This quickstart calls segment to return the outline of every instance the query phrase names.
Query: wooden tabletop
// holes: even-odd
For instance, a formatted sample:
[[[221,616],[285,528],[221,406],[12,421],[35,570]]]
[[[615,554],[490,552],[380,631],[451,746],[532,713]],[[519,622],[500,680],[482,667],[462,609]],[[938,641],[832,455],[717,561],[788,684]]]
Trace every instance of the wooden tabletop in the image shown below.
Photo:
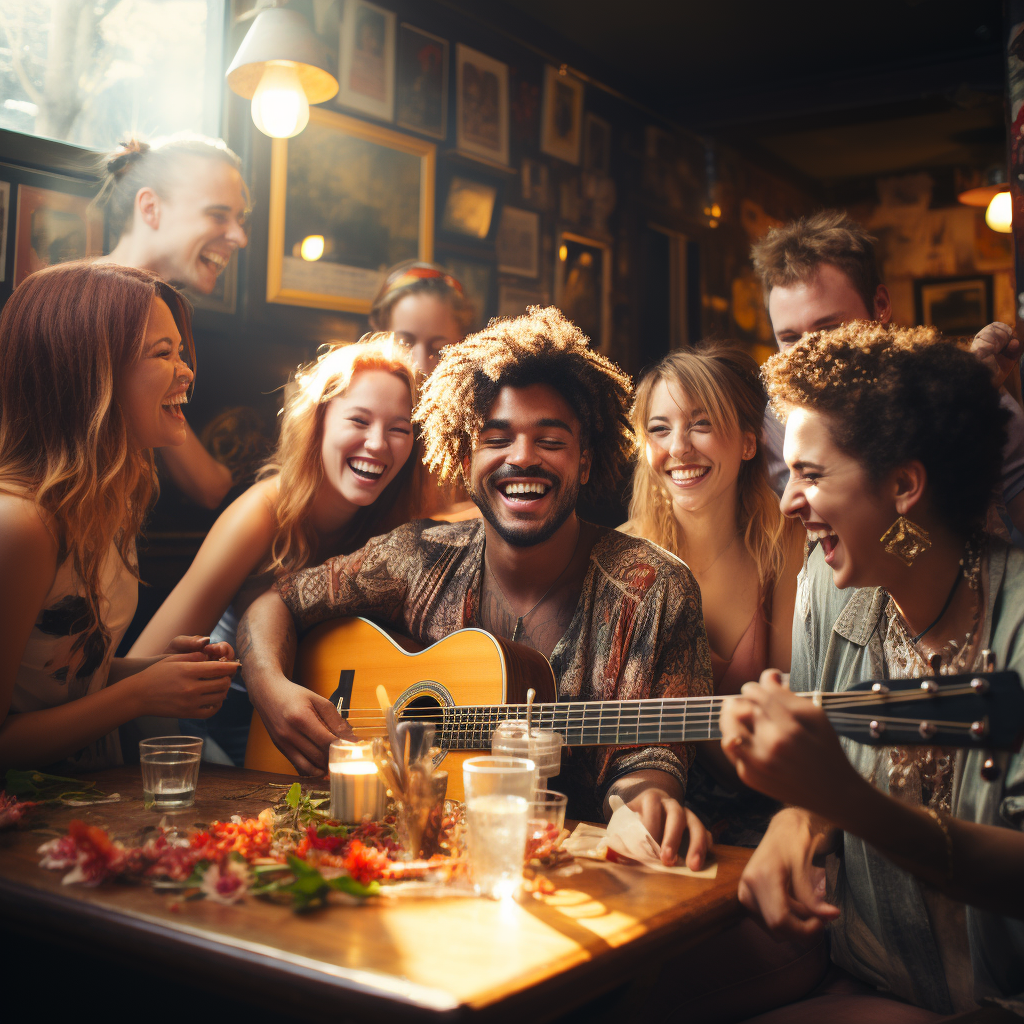
[[[104,828],[127,844],[138,844],[143,828],[157,824],[161,815],[144,809],[138,767],[125,767],[88,775],[102,791],[121,794],[121,802],[90,807],[36,809],[25,828],[0,832],[0,918],[37,935],[88,940],[90,948],[133,959],[174,978],[217,979],[278,1004],[301,997],[302,1003],[354,1013],[387,1012],[402,1019],[510,1019],[528,1014],[531,1021],[551,1019],[667,959],[738,919],[737,881],[751,851],[717,846],[718,875],[715,880],[694,879],[581,860],[577,874],[551,874],[557,892],[500,902],[467,897],[375,899],[361,906],[334,906],[299,916],[286,907],[251,898],[230,907],[203,900],[186,901],[143,885],[107,883],[94,889],[61,884],[62,873],[39,869],[37,847],[77,817]],[[203,763],[195,806],[171,817],[177,826],[227,819],[233,814],[252,816],[279,799],[290,778]]]

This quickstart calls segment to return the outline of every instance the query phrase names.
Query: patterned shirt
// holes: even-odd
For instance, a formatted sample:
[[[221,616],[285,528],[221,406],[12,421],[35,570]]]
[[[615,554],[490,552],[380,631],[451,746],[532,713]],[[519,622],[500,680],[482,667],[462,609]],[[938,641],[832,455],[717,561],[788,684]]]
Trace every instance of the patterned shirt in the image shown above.
[[[703,622],[699,588],[686,566],[672,555],[642,539],[603,529],[592,551],[573,619],[550,655],[560,701],[668,698],[711,694],[710,653]],[[362,549],[283,579],[276,586],[302,630],[333,617],[363,615],[394,626],[422,644],[431,644],[464,627],[477,626],[486,528],[480,519],[448,524],[419,519],[367,543]],[[569,794],[573,816],[600,820],[604,792],[616,777],[639,770],[656,769],[672,774],[684,788],[694,751],[692,744],[660,747],[579,748],[564,758],[556,788]]]

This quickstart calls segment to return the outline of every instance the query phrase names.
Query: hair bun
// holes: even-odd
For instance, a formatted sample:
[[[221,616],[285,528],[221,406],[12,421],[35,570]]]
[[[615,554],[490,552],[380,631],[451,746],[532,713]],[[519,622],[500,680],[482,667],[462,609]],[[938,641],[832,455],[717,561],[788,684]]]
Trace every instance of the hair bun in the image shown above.
[[[106,168],[109,174],[118,175],[124,172],[126,168],[149,151],[150,147],[148,143],[133,138],[121,144],[113,155],[107,162]]]

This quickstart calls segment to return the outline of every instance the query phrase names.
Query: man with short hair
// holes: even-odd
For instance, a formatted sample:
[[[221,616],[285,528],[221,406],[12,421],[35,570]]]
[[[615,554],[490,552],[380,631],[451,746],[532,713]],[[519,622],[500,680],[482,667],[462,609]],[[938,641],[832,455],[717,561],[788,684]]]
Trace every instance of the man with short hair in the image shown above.
[[[575,512],[579,496],[607,493],[619,482],[634,443],[626,415],[631,391],[628,376],[590,348],[586,338],[555,309],[533,309],[523,317],[498,322],[446,350],[426,384],[415,417],[422,427],[426,462],[444,483],[461,476],[484,518],[454,524],[419,520],[373,540],[358,551],[288,577],[251,605],[238,630],[239,655],[251,698],[278,747],[304,775],[325,769],[327,745],[347,727],[331,703],[290,681],[297,631],[334,616],[367,615],[429,644],[470,625],[534,647],[551,661],[560,700],[611,700],[708,695],[711,691],[710,657],[696,582],[683,563],[650,543],[582,521]],[[697,818],[683,805],[692,745],[617,748],[582,748],[565,757],[557,788],[568,793],[573,816],[592,818],[608,811],[609,796],[617,794],[638,812],[662,847],[662,860],[672,864],[684,832],[689,829],[688,866],[701,865],[710,839]]]
[[[830,210],[774,228],[751,248],[752,261],[763,286],[766,304],[779,350],[784,351],[806,333],[831,329],[852,320],[874,320],[888,324],[893,317],[889,293],[880,279],[873,238],[845,212]],[[1001,404],[1009,414],[1007,443],[1003,451],[1002,501],[1013,525],[1024,534],[1024,413],[1015,399],[1003,390]],[[1021,348],[1009,325],[993,322],[975,337],[971,350],[989,369],[997,387],[1001,387],[1011,371],[1016,371]],[[784,428],[773,416],[767,415],[763,434],[773,488],[781,495],[789,476],[782,455]]]

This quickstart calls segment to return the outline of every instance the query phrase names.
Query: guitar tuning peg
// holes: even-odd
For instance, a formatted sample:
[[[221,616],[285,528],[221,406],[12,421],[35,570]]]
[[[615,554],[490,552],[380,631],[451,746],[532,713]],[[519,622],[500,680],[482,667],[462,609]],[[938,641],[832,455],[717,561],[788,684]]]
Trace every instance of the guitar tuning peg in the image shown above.
[[[989,649],[984,649],[981,653],[984,671],[989,672],[995,671],[996,664],[994,652]]]
[[[993,782],[999,778],[1001,771],[991,754],[986,757],[980,770],[981,777],[987,782]]]

